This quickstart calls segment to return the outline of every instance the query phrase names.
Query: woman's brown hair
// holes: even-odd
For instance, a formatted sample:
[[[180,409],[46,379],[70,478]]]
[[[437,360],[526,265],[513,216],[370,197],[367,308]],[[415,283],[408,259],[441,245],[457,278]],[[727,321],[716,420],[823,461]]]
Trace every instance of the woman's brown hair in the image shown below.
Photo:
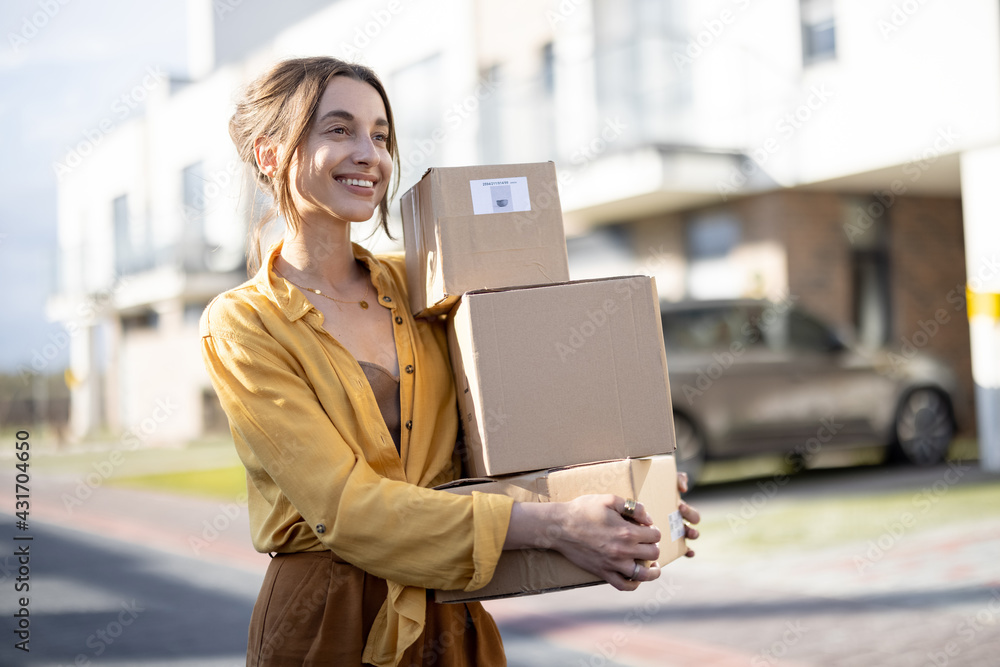
[[[378,76],[370,68],[330,57],[307,57],[287,60],[280,62],[246,88],[229,123],[229,132],[241,159],[252,172],[258,187],[265,193],[270,194],[276,206],[251,221],[248,232],[247,255],[247,272],[252,277],[260,267],[262,255],[260,244],[262,229],[279,214],[292,229],[302,222],[293,204],[289,173],[296,150],[306,137],[312,124],[322,95],[333,76],[345,76],[369,84],[378,92],[384,104],[389,124],[387,147],[393,162],[393,187],[387,191],[379,205],[379,226],[391,237],[388,227],[389,201],[398,187],[400,166],[396,146],[395,125],[388,97]],[[266,176],[261,170],[255,155],[256,141],[262,138],[289,149],[279,153],[273,177]]]

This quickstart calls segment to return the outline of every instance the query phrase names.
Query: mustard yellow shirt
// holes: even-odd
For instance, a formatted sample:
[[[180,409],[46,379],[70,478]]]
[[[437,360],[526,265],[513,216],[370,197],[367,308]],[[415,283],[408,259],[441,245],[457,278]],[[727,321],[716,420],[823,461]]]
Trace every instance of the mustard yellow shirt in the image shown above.
[[[361,368],[353,356],[323,328],[323,317],[298,289],[275,274],[272,266],[281,244],[269,250],[261,269],[252,280],[213,299],[201,319],[203,359],[230,423],[236,449],[247,471],[249,518],[254,547],[261,552],[333,551],[342,559],[389,582],[389,593],[366,644],[365,661],[390,666],[423,632],[426,588],[475,590],[491,580],[507,532],[512,500],[493,494],[456,495],[427,488],[456,478],[460,473],[454,449],[459,421],[444,329],[439,321],[414,320],[409,310],[403,257],[375,256],[355,244],[354,255],[368,267],[378,298],[368,300],[392,311],[400,372],[401,447],[398,453]]]

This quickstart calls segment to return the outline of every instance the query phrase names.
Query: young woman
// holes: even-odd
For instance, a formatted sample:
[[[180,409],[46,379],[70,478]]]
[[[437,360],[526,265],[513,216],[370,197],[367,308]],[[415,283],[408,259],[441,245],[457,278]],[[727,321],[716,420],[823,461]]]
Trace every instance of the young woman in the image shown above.
[[[408,309],[403,258],[376,257],[350,241],[350,223],[369,220],[377,210],[386,230],[390,183],[399,171],[392,112],[382,84],[370,69],[326,57],[283,61],[249,87],[230,122],[230,132],[240,154],[265,192],[271,193],[287,228],[282,241],[258,256],[259,230],[251,236],[251,281],[216,298],[202,316],[203,357],[231,425],[235,444],[247,471],[250,521],[255,549],[273,556],[251,619],[247,665],[505,665],[497,626],[479,604],[436,605],[428,597],[428,588],[475,590],[489,581],[502,550],[543,546],[558,550],[575,563],[624,591],[660,576],[656,561],[660,533],[641,504],[634,508],[634,524],[623,519],[626,499],[608,495],[587,496],[568,503],[519,503],[491,494],[456,495],[429,488],[461,476],[455,447],[459,421],[442,323],[414,319]],[[685,519],[697,523],[697,512],[684,506]]]

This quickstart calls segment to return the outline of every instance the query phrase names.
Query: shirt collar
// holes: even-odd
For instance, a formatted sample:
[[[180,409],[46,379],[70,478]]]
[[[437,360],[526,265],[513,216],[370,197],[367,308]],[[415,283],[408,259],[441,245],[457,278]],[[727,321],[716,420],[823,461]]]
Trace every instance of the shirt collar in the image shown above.
[[[279,307],[285,316],[291,321],[296,321],[306,315],[313,307],[312,303],[305,297],[302,291],[280,276],[274,269],[273,265],[282,247],[282,241],[278,241],[268,249],[260,269],[254,279],[256,288]],[[386,282],[387,274],[385,267],[370,251],[352,242],[352,250],[355,258],[365,264],[369,271],[377,294],[380,296],[390,291]]]

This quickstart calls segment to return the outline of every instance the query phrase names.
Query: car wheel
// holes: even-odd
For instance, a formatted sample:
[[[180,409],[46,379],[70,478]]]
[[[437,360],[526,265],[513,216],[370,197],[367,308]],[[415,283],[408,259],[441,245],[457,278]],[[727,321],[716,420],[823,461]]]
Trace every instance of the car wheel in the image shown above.
[[[699,479],[706,456],[706,450],[704,439],[690,420],[682,414],[674,413],[673,417],[676,443],[676,449],[675,454],[678,471],[687,473],[689,481],[689,488],[693,488]]]
[[[897,412],[895,427],[896,447],[905,459],[917,465],[931,465],[941,462],[947,454],[955,431],[950,402],[939,390],[923,388],[910,392],[901,403]]]

